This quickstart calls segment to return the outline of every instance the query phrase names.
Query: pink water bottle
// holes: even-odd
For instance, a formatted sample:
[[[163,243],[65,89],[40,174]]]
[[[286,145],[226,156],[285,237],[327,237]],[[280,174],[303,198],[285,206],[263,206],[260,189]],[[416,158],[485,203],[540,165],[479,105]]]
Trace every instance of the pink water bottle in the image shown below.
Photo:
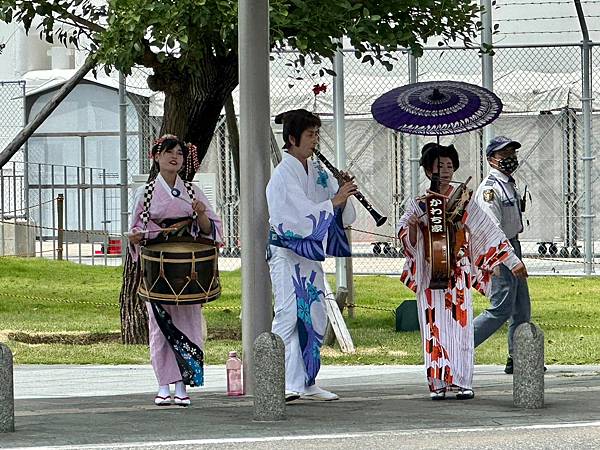
[[[228,359],[226,363],[227,381],[227,396],[239,396],[244,395],[243,389],[242,374],[242,364],[241,360],[237,356],[237,351],[230,351]]]

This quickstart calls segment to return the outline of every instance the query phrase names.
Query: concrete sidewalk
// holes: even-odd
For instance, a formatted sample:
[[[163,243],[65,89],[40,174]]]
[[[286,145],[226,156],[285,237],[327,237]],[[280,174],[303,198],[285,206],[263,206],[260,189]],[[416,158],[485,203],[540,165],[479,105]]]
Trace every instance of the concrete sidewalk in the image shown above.
[[[323,366],[319,377],[320,385],[339,394],[342,399],[332,402],[296,401],[287,406],[287,421],[272,423],[256,423],[252,421],[252,398],[228,398],[225,394],[225,370],[223,366],[209,366],[206,373],[207,386],[190,390],[191,407],[155,407],[152,402],[156,389],[151,366],[19,366],[15,369],[16,433],[0,434],[0,448],[58,446],[62,448],[215,448],[367,448],[439,448],[442,444],[447,447],[512,448],[514,442],[501,446],[504,438],[519,439],[519,448],[552,448],[543,446],[527,446],[539,441],[550,444],[552,435],[562,448],[600,448],[600,366],[550,366],[546,375],[546,408],[539,410],[519,410],[512,406],[512,377],[504,374],[501,366],[477,366],[475,374],[475,400],[457,402],[452,394],[443,403],[429,400],[422,366]],[[565,444],[567,438],[584,441],[573,447]]]

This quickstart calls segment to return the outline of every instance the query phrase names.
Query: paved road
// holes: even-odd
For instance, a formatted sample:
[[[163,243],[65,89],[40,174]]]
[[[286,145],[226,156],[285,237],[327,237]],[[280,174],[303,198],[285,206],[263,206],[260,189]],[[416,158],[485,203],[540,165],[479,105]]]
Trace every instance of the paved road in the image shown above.
[[[519,410],[512,406],[512,377],[503,374],[501,366],[477,366],[475,378],[476,399],[469,401],[457,401],[453,397],[443,402],[429,401],[421,366],[325,366],[320,377],[322,386],[336,391],[342,397],[339,401],[327,403],[300,401],[287,406],[287,420],[275,423],[252,422],[253,405],[251,398],[229,398],[224,395],[225,378],[223,366],[209,366],[206,375],[208,386],[191,390],[192,406],[188,409],[176,407],[157,408],[152,403],[154,392],[153,375],[150,366],[20,366],[15,369],[16,422],[17,432],[0,436],[0,448],[46,447],[65,448],[206,448],[267,449],[304,448],[308,449],[375,448],[563,448],[600,448],[600,366],[551,366],[546,376],[546,407],[539,410]]]

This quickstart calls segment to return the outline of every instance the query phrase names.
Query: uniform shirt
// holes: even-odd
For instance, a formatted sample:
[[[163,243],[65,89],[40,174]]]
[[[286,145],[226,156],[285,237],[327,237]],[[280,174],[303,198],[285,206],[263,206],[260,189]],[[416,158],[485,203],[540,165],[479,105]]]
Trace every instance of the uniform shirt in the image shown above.
[[[508,239],[513,239],[523,230],[523,226],[521,208],[521,199],[513,178],[508,176],[493,167],[485,180],[480,185],[476,193],[475,198],[477,203],[491,218],[501,229]]]

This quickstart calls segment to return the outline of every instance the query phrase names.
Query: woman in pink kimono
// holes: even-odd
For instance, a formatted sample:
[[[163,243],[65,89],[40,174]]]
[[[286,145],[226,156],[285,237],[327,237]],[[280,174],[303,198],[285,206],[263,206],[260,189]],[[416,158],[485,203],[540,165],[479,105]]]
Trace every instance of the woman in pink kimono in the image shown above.
[[[193,237],[202,236],[217,241],[221,240],[221,220],[212,209],[206,196],[197,186],[181,179],[178,174],[186,161],[191,162],[195,148],[191,146],[187,146],[174,135],[165,135],[154,143],[151,153],[154,163],[159,167],[159,174],[154,180],[139,188],[135,196],[129,230],[129,250],[134,261],[139,261],[140,247],[145,241],[154,239],[166,228],[191,218],[191,222],[185,231]],[[174,403],[181,406],[187,406],[191,403],[185,385],[196,386],[203,385],[203,371],[202,310],[200,305],[171,305],[146,302],[149,319],[149,342],[152,365],[159,384],[158,392],[155,398],[155,404],[159,406],[170,405],[172,400],[169,385],[175,384]]]
[[[430,289],[431,271],[429,249],[425,243],[428,238],[428,218],[424,197],[408,200],[403,217],[399,221],[397,233],[403,244],[406,258],[401,280],[416,293],[427,378],[432,400],[444,400],[447,390],[457,390],[457,399],[470,399],[474,397],[472,386],[474,363],[473,315],[471,287],[485,294],[490,288],[490,275],[496,266],[503,263],[518,276],[526,276],[526,270],[503,233],[474,201],[469,201],[463,214],[458,220],[459,232],[464,232],[464,240],[457,253],[455,266],[447,287],[442,289]],[[430,143],[423,147],[420,163],[428,178],[432,178],[433,172],[439,173],[439,193],[449,197],[455,189],[451,184],[453,175],[459,166],[458,153],[454,147]]]

